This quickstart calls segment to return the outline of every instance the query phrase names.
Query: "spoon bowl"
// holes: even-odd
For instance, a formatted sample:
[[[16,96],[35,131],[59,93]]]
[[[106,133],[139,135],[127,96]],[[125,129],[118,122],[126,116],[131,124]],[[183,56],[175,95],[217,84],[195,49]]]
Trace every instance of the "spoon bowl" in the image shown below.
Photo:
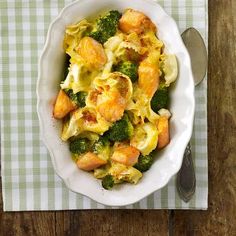
[[[203,39],[198,31],[194,28],[189,28],[183,32],[181,36],[182,36],[183,41],[188,51],[190,56],[192,69],[194,80],[195,86],[199,84],[204,78],[207,70],[207,63],[208,59],[207,54],[207,50]]]

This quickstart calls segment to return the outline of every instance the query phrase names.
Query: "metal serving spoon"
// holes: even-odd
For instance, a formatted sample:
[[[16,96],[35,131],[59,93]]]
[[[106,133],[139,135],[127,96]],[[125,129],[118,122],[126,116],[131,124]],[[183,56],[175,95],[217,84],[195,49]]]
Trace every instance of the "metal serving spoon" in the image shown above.
[[[182,38],[185,45],[190,55],[191,63],[195,86],[199,84],[204,78],[207,70],[208,59],[207,58],[207,52],[205,44],[200,34],[195,28],[189,28],[182,33]],[[190,142],[186,148],[184,155],[182,166],[177,175],[176,183],[178,192],[181,199],[187,202],[189,201],[195,192],[196,184],[196,180],[191,151]]]

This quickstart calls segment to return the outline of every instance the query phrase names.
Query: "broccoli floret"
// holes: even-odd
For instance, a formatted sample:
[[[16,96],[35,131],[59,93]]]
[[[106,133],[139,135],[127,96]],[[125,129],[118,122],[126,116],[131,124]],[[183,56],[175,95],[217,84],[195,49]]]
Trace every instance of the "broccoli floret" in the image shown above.
[[[64,90],[66,93],[70,98],[77,106],[82,108],[83,107],[86,105],[85,101],[87,96],[87,92],[85,92],[81,91],[75,94],[74,94],[72,89],[66,89]]]
[[[102,180],[102,184],[103,188],[108,190],[112,188],[114,185],[114,181],[113,176],[109,174],[110,175],[106,175]]]
[[[115,71],[121,72],[122,73],[128,76],[131,80],[133,82],[137,81],[138,77],[138,65],[136,63],[129,61],[125,61],[120,63],[115,67]]]
[[[151,102],[151,107],[153,111],[157,113],[161,108],[167,108],[168,101],[169,99],[168,88],[164,85],[160,84],[159,88],[158,89],[153,96]]]
[[[149,170],[153,162],[153,156],[151,154],[144,156],[141,154],[138,159],[138,162],[133,166],[141,172],[144,172],[148,170],[148,168]]]
[[[108,160],[110,155],[110,142],[107,137],[103,137],[101,136],[98,141],[96,141],[93,145],[92,149],[94,153],[95,153],[101,158],[105,160]]]
[[[65,80],[69,72],[70,58],[71,57],[67,54],[66,53],[65,60],[65,65],[62,81],[64,81]]]
[[[97,30],[95,30],[90,33],[89,34],[88,36],[92,38],[101,43],[103,42],[102,35],[101,30],[100,32],[97,28]]]
[[[90,141],[88,139],[84,138],[77,138],[79,139],[72,140],[69,145],[69,149],[71,153],[76,154],[81,154],[86,152],[89,151],[90,147]]]
[[[108,136],[111,141],[121,141],[129,139],[132,136],[133,132],[133,127],[128,117],[129,116],[125,114],[122,118],[122,119],[114,123],[110,129],[108,131]]]
[[[110,11],[105,15],[97,19],[95,27],[89,35],[89,36],[93,38],[99,42],[103,44],[104,43],[111,37],[115,35],[116,32],[118,27],[118,23],[121,16],[121,15],[122,14],[115,10],[111,10],[113,11]]]

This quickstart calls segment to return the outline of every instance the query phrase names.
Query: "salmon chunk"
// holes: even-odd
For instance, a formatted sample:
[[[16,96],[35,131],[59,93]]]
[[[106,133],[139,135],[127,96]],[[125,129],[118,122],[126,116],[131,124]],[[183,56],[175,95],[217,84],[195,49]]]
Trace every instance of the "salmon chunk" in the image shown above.
[[[68,113],[76,108],[76,105],[74,104],[63,90],[60,90],[58,94],[54,108],[53,113],[54,118],[59,119],[61,119],[67,115]]]
[[[157,65],[144,60],[144,61],[141,62],[139,67],[138,70],[139,79],[138,80],[138,84],[139,86],[147,96],[151,98],[153,96],[159,85],[159,70]]]
[[[90,171],[95,169],[102,165],[106,164],[106,161],[98,157],[95,153],[89,152],[87,152],[87,153],[83,155],[79,158],[77,162],[77,166],[81,169],[86,171]]]
[[[169,123],[168,118],[164,116],[159,118],[158,127],[157,126],[158,130],[158,144],[157,148],[159,149],[163,148],[168,145],[170,140],[169,129]]]
[[[130,33],[134,32],[138,34],[142,33],[149,30],[155,32],[156,32],[156,28],[152,21],[145,15],[141,12],[131,9],[127,9],[119,21],[119,28],[125,33]]]
[[[138,159],[140,153],[138,149],[132,146],[123,146],[115,148],[115,150],[111,158],[114,161],[118,162],[127,166],[132,166],[137,163]]]
[[[102,67],[106,64],[107,60],[107,57],[104,49],[102,45],[91,37],[84,37],[80,42],[78,48],[78,52],[80,55],[89,66],[95,69],[102,69]]]

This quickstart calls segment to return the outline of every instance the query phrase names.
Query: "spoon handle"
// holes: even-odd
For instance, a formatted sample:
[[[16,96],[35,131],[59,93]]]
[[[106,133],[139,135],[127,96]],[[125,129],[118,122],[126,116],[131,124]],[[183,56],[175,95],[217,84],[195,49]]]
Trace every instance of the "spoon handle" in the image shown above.
[[[192,157],[191,148],[190,143],[189,143],[186,148],[184,154],[182,166],[177,175],[177,188],[180,198],[186,202],[188,202],[191,198],[195,192],[196,182],[196,180],[194,168]]]

